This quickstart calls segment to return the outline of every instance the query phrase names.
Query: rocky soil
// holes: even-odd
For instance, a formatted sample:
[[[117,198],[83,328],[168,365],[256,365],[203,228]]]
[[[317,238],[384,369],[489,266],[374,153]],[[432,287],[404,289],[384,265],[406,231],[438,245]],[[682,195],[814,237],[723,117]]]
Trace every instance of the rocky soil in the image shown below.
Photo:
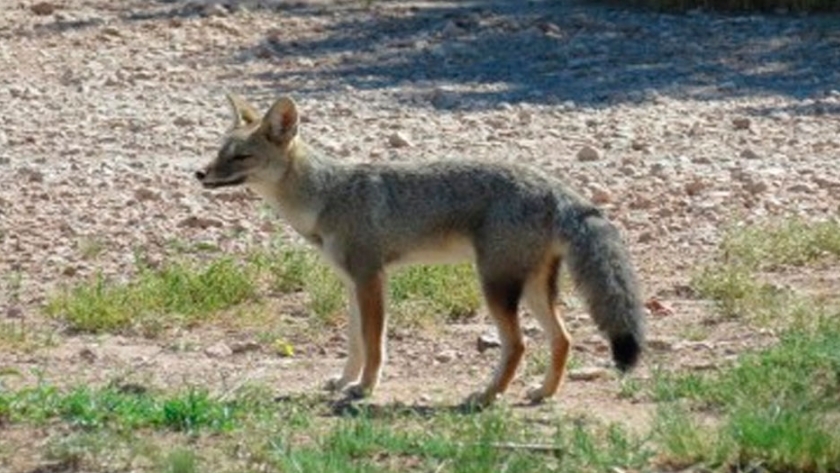
[[[31,382],[30,367],[55,382],[101,381],[127,371],[164,386],[196,381],[219,387],[249,380],[275,384],[279,394],[308,391],[342,364],[341,336],[288,360],[258,350],[235,354],[206,348],[233,343],[238,334],[211,328],[178,335],[198,348],[173,352],[154,339],[70,334],[41,314],[46,296],[98,273],[121,280],[133,276],[138,250],[155,262],[173,257],[173,242],[211,243],[234,255],[270,242],[277,219],[247,190],[204,191],[191,174],[213,156],[230,119],[224,92],[237,91],[263,108],[281,94],[292,94],[304,113],[303,136],[325,152],[349,161],[376,162],[459,157],[524,162],[547,169],[601,205],[624,232],[648,294],[667,306],[650,315],[651,353],[639,376],[658,364],[672,368],[707,369],[756,344],[771,342],[774,334],[729,322],[703,325],[713,313],[684,289],[696,267],[710,263],[725,228],[789,214],[816,220],[838,216],[840,206],[840,18],[829,16],[723,16],[699,12],[679,16],[629,11],[566,1],[415,2],[407,1],[346,2],[82,0],[6,0],[0,18],[0,320],[50,332],[53,343],[34,352],[0,351],[0,366],[15,366]],[[404,402],[454,402],[484,380],[498,353],[475,351],[475,339],[490,328],[481,321],[447,327],[444,333],[418,335],[396,327],[386,379],[377,396]],[[619,397],[603,343],[579,306],[566,308],[576,341],[576,372],[556,404],[562,409],[636,424],[649,416],[651,406]],[[537,373],[518,381],[509,398],[516,401]],[[688,335],[694,326],[704,334],[699,341]]]

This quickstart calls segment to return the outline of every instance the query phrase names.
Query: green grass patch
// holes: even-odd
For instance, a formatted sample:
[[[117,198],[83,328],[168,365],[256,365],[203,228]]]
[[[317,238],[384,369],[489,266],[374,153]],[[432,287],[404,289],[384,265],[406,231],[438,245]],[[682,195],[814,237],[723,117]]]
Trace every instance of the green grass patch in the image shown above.
[[[456,265],[416,266],[406,268],[396,273],[390,280],[390,300],[395,319],[417,326],[433,325],[435,320],[456,320],[473,316],[481,304],[481,295],[474,269],[470,264]]]
[[[5,424],[30,425],[58,433],[44,446],[48,458],[89,471],[110,471],[115,465],[142,465],[138,458],[152,459],[150,468],[136,471],[204,471],[212,465],[214,471],[305,471],[334,472],[359,471],[435,471],[456,472],[517,471],[613,471],[617,468],[637,469],[649,462],[653,453],[642,438],[630,434],[617,426],[564,418],[552,413],[543,413],[538,424],[502,406],[480,412],[467,413],[447,407],[416,410],[400,405],[360,406],[341,415],[330,415],[329,403],[309,397],[274,402],[268,389],[242,389],[226,401],[195,389],[177,393],[124,393],[114,389],[78,387],[64,391],[43,385],[12,392],[0,392],[0,419]]]
[[[40,385],[13,392],[0,392],[0,417],[4,422],[44,424],[55,419],[60,419],[72,427],[90,430],[108,428],[118,431],[129,431],[146,428],[170,430],[180,432],[192,432],[207,430],[219,432],[232,429],[236,421],[255,405],[232,401],[222,401],[211,396],[205,389],[189,389],[181,393],[166,395],[156,395],[148,393],[124,392],[118,389],[107,387],[98,389],[81,386],[65,391],[53,386]]]
[[[389,309],[398,323],[405,323],[412,326],[429,326],[434,319],[451,320],[473,315],[481,303],[481,297],[474,271],[471,265],[412,266],[398,271],[389,278]],[[270,251],[255,253],[249,258],[251,262],[269,275],[271,289],[280,293],[303,292],[309,296],[307,304],[309,311],[318,319],[331,324],[346,309],[347,299],[346,290],[334,272],[314,252],[304,249],[276,244]]]
[[[657,401],[666,403],[660,412],[658,430],[666,451],[676,463],[687,464],[702,463],[714,468],[726,465],[761,465],[769,471],[804,471],[823,472],[836,471],[840,461],[840,359],[840,313],[821,319],[814,329],[793,329],[784,334],[779,344],[771,348],[744,355],[735,366],[716,373],[704,375],[688,374],[660,375],[655,384],[654,393]],[[712,415],[715,420],[705,425],[699,419]]]
[[[781,322],[782,326],[792,323],[800,323],[809,318],[814,308],[814,301],[807,300],[789,289],[766,281],[759,273],[774,271],[784,267],[797,267],[837,258],[840,254],[840,224],[834,221],[810,223],[795,219],[735,229],[728,232],[720,246],[720,262],[703,268],[693,276],[691,283],[701,297],[713,300],[723,316],[730,318],[742,317],[764,323]]]
[[[142,333],[153,334],[170,325],[193,323],[206,318],[216,312],[233,306],[252,298],[256,292],[256,283],[251,270],[228,258],[218,260],[203,268],[198,268],[188,264],[173,264],[160,269],[141,268],[136,278],[128,283],[114,283],[99,275],[91,283],[79,285],[51,299],[45,308],[48,315],[65,319],[73,330],[91,332],[120,331],[137,327]]]
[[[808,222],[798,219],[786,220],[741,228],[728,232],[721,245],[722,256],[726,263],[753,270],[769,271],[781,266],[801,266],[821,260],[840,257],[840,221]]]

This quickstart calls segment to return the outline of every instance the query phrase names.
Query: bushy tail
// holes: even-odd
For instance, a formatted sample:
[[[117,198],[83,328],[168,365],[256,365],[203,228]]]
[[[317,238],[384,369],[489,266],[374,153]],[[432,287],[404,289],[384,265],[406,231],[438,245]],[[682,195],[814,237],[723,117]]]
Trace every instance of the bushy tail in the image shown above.
[[[618,368],[624,372],[630,369],[639,361],[644,341],[644,314],[637,281],[628,253],[618,231],[597,209],[590,207],[574,207],[560,212],[564,217],[559,223],[559,234],[570,245],[565,257],[571,273],[586,301],[591,314],[597,326],[609,339],[614,360]]]

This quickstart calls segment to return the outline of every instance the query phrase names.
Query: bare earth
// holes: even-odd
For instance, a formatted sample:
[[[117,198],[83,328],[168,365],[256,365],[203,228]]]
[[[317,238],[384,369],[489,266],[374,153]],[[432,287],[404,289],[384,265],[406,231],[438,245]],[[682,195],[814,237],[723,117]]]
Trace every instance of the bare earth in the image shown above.
[[[581,5],[566,1],[446,2],[377,1],[369,8],[358,2],[225,2],[61,0],[37,7],[31,0],[4,0],[0,22],[0,322],[49,337],[49,343],[34,350],[0,349],[0,368],[16,368],[23,376],[4,379],[5,386],[31,384],[40,379],[59,384],[100,383],[121,376],[159,387],[199,384],[221,391],[248,381],[273,385],[279,395],[310,392],[342,366],[344,353],[342,329],[300,341],[295,358],[281,358],[262,348],[217,357],[209,347],[222,343],[231,346],[259,338],[245,323],[165,334],[161,339],[71,334],[58,321],[45,319],[41,308],[49,294],[100,273],[119,279],[131,278],[138,249],[154,262],[175,257],[173,242],[210,243],[236,255],[274,239],[277,220],[246,189],[205,192],[191,174],[212,156],[230,119],[223,93],[236,91],[264,108],[279,94],[292,94],[305,116],[302,133],[307,140],[338,158],[362,162],[467,157],[525,162],[550,170],[601,205],[626,235],[647,294],[667,307],[649,315],[650,348],[637,377],[646,378],[654,368],[708,370],[749,348],[775,340],[772,331],[716,320],[708,303],[695,299],[686,287],[694,270],[711,262],[726,227],[790,214],[816,220],[840,214],[840,32],[836,17],[661,15]],[[492,331],[482,312],[467,324],[446,325],[439,333],[414,333],[393,322],[385,377],[375,402],[455,403],[486,380],[499,352],[477,352],[476,338]],[[650,419],[653,405],[632,397],[622,400],[605,344],[580,306],[572,299],[563,307],[576,341],[572,377],[556,400],[556,410],[642,426]],[[525,387],[541,379],[538,371],[526,367],[506,398],[513,404],[523,399]],[[840,283],[829,267],[819,289],[837,293]],[[529,346],[542,348],[542,336],[528,317]],[[279,310],[300,311],[299,299],[273,300]]]

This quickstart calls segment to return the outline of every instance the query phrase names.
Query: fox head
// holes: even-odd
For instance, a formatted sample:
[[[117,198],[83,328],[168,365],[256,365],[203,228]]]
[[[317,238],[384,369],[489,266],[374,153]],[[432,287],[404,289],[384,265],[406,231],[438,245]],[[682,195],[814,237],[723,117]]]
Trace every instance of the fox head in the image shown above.
[[[195,176],[205,188],[213,188],[238,185],[249,182],[280,180],[285,173],[290,163],[289,155],[297,136],[299,118],[296,105],[291,98],[283,97],[277,100],[262,118],[254,108],[237,95],[227,95],[233,111],[234,119],[233,126],[228,133],[216,157],[203,169],[196,171]]]

